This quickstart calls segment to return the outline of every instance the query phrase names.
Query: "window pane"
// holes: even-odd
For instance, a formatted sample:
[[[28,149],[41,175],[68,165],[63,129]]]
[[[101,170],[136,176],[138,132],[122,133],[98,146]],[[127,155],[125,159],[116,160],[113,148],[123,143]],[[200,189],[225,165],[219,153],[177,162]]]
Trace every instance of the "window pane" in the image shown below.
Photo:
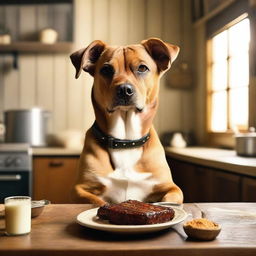
[[[231,128],[232,128],[236,126],[242,128],[248,128],[248,87],[243,87],[245,88],[237,88],[230,90],[230,124]]]
[[[249,83],[249,57],[247,53],[246,54],[239,56],[230,58],[230,87],[232,88],[242,86],[247,86]]]
[[[212,90],[215,91],[225,89],[227,88],[227,62],[225,61],[221,61],[223,62],[218,62],[214,64],[213,63],[212,70]]]
[[[212,45],[212,54],[213,62],[219,61],[223,61],[227,59],[227,31],[223,31],[223,32],[219,34],[214,37],[213,36]]]
[[[233,26],[229,29],[229,47],[230,55],[232,56],[241,54],[241,52],[248,52],[249,47],[250,35],[250,28],[249,19],[245,19]]]
[[[225,91],[220,91],[222,92],[217,92],[212,94],[212,113],[211,126],[211,130],[217,132],[225,132],[227,129],[227,92]]]

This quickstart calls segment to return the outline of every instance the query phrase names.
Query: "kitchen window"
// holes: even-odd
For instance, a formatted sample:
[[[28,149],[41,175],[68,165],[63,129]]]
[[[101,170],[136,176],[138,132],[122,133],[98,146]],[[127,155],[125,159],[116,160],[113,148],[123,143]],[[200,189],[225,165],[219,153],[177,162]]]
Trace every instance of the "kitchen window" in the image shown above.
[[[212,133],[225,133],[234,130],[247,130],[249,125],[249,54],[250,32],[250,23],[248,18],[243,18],[243,19],[233,23],[212,36],[207,42],[207,57],[208,61],[207,72],[207,81],[208,86],[207,90],[208,122],[208,131]]]

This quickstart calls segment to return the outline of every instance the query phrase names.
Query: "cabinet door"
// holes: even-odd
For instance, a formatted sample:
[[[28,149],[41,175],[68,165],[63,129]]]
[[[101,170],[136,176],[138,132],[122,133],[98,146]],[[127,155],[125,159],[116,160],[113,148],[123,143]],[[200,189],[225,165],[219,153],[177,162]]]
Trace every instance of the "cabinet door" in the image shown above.
[[[33,160],[33,198],[36,200],[45,199],[49,200],[53,203],[71,203],[70,195],[73,186],[75,182],[77,173],[77,169],[78,157],[35,157]]]
[[[222,171],[212,170],[214,171],[213,180],[212,179],[213,185],[213,201],[218,202],[236,202],[241,201],[241,177],[237,175],[223,172]]]
[[[181,188],[184,194],[184,202],[224,202],[241,201],[241,179],[239,175],[231,174],[221,170],[202,167],[197,165],[176,160],[169,157],[167,159],[172,172],[174,182]]]
[[[214,171],[208,168],[196,166],[195,170],[195,174],[194,181],[196,185],[194,188],[195,190],[193,191],[194,195],[194,202],[211,202],[213,199],[213,191],[214,193],[212,181],[213,179]]]
[[[244,177],[246,178],[242,178],[242,201],[247,202],[256,202],[256,179],[250,178]]]
[[[168,158],[168,163],[171,169],[173,179],[175,183],[176,184],[180,187],[183,192],[184,196],[184,202],[189,203],[189,202],[193,202],[196,200],[195,195],[196,188],[197,184],[195,180],[195,167],[194,165]]]

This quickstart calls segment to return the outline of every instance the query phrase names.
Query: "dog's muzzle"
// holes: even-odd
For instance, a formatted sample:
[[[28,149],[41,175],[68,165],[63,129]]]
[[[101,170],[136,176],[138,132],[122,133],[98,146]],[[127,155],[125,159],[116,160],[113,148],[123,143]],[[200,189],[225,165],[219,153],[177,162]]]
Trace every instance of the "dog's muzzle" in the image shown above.
[[[129,83],[125,83],[125,84],[118,85],[116,88],[116,93],[114,101],[114,106],[125,106],[134,105],[135,103],[136,95],[134,87],[130,84]]]

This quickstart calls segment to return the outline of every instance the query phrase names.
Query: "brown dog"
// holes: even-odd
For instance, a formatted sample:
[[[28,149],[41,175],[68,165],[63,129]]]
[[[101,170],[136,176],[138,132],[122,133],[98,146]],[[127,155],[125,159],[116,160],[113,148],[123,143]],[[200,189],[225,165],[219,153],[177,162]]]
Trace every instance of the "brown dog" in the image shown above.
[[[152,123],[158,104],[159,79],[170,68],[171,64],[176,58],[179,51],[178,47],[164,42],[156,37],[143,41],[139,44],[122,47],[109,46],[99,40],[93,41],[88,47],[71,54],[71,60],[76,69],[76,79],[83,69],[95,78],[92,90],[92,101],[96,118],[94,125],[87,131],[84,146],[79,163],[79,176],[73,192],[76,202],[84,202],[102,205],[108,202],[119,202],[129,199],[135,199],[146,202],[165,201],[183,203],[183,194],[179,187],[173,182],[170,170],[165,158],[165,153]]]

